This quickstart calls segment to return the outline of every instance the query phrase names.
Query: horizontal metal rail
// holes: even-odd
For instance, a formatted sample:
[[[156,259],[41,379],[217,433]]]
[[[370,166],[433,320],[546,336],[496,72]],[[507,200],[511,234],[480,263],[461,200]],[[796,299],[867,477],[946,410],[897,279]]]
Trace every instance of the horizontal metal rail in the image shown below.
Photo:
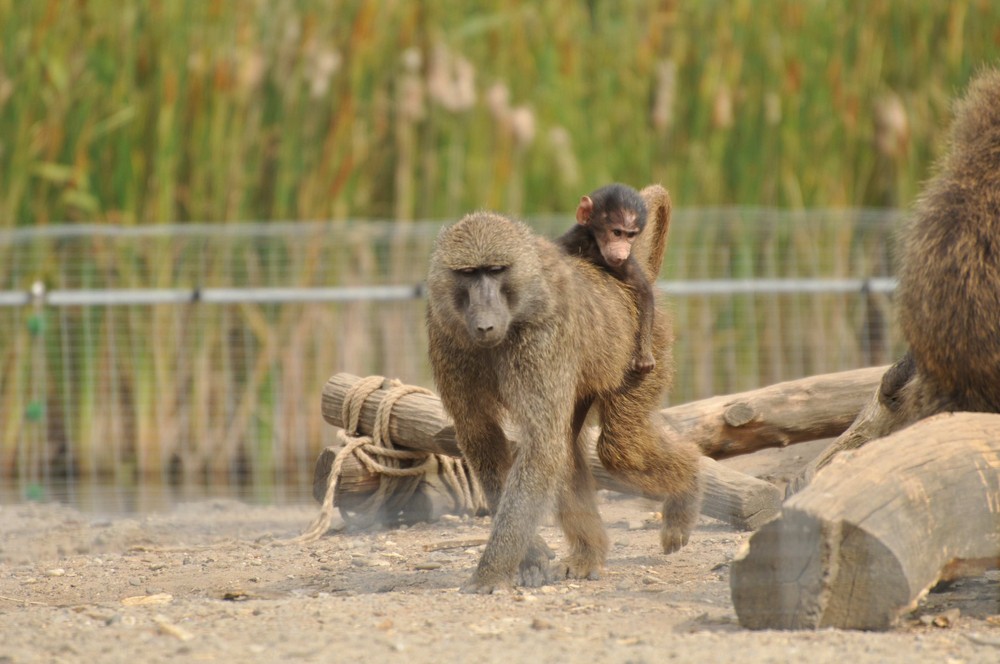
[[[862,293],[866,292],[890,293],[896,288],[896,280],[892,278],[868,278],[864,279],[740,279],[660,281],[656,284],[658,289],[670,295],[681,297],[690,296],[725,295],[814,294]]]
[[[187,289],[58,289],[47,291],[37,286],[27,291],[0,291],[0,307],[26,306],[31,304],[58,307],[87,306],[121,306],[206,303],[213,304],[264,303],[268,304],[322,302],[338,303],[372,301],[402,301],[422,298],[426,292],[422,283],[414,285],[338,287],[199,288]],[[662,292],[675,297],[694,297],[717,296],[875,293],[891,293],[897,282],[889,277],[863,279],[735,279],[672,281],[658,281],[655,286]]]

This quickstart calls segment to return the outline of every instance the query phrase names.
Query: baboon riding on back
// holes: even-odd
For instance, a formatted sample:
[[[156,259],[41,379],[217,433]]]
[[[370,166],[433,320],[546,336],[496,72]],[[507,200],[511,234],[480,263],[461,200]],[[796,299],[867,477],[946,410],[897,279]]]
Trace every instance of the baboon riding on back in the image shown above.
[[[428,278],[428,327],[431,364],[443,404],[455,422],[456,440],[484,488],[494,519],[490,538],[476,571],[462,589],[467,592],[489,592],[515,584],[538,585],[557,578],[594,578],[601,572],[609,546],[596,504],[594,482],[579,433],[592,406],[602,421],[597,455],[608,470],[649,496],[664,500],[661,545],[667,554],[685,545],[697,516],[700,493],[697,471],[700,453],[695,446],[663,438],[651,417],[671,379],[669,324],[659,309],[653,331],[656,365],[648,374],[630,371],[639,322],[636,301],[626,284],[586,260],[568,256],[553,243],[534,234],[524,225],[498,214],[477,211],[442,231],[434,248]],[[669,216],[669,199],[664,189],[650,186],[644,193],[661,220],[649,239],[649,273],[661,260]],[[540,522],[553,504],[571,551],[557,566],[550,565],[551,551],[536,533]],[[519,433],[516,451],[503,433],[506,423]]]

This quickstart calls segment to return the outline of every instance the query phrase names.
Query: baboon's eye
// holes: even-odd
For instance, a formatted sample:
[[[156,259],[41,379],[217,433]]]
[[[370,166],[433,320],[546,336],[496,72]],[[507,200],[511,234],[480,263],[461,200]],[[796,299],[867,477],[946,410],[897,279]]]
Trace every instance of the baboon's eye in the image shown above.
[[[506,265],[492,265],[487,268],[488,272],[496,274],[506,271],[507,267]]]
[[[454,271],[464,275],[471,275],[476,273],[477,268],[473,267],[462,267],[464,268],[459,268]]]

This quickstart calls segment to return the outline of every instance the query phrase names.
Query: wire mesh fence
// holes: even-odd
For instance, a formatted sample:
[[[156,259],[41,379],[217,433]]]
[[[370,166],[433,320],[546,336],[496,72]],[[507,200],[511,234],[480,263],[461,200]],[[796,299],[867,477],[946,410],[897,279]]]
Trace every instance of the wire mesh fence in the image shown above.
[[[0,402],[0,476],[43,482],[61,476],[264,483],[309,475],[317,453],[335,437],[320,415],[320,388],[333,373],[381,374],[432,387],[427,356],[421,283],[439,222],[258,223],[135,227],[75,226],[0,231]],[[784,211],[743,208],[676,210],[659,288],[674,319],[676,378],[666,404],[748,389],[802,376],[887,362],[901,351],[891,309],[892,233],[899,211],[845,210]],[[537,231],[554,236],[571,222],[567,217],[530,220]]]

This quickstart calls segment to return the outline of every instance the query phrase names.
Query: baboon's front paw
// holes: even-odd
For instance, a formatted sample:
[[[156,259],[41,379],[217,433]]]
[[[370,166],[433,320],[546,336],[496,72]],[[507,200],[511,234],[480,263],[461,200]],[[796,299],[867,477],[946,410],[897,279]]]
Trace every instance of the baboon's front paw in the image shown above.
[[[665,555],[678,551],[689,542],[690,531],[682,528],[667,526],[666,525],[661,529],[660,536],[662,549]]]
[[[460,592],[468,594],[491,594],[496,592],[512,590],[513,586],[512,582],[506,578],[488,574],[482,574],[477,571],[469,580],[460,587]]]
[[[648,352],[644,353],[640,353],[634,356],[631,363],[632,370],[638,373],[647,373],[651,371],[655,368],[656,364],[654,356],[651,353]]]
[[[550,583],[553,579],[553,571],[549,562],[554,557],[554,553],[542,539],[536,537],[519,568],[520,585],[527,587],[538,587]]]
[[[554,580],[552,568],[547,562],[540,564],[522,565],[519,572],[519,585],[523,587],[535,588],[549,584]]]
[[[561,560],[557,565],[557,573],[561,578],[596,580],[600,579],[603,569],[603,565],[601,562],[582,555],[571,555]]]

